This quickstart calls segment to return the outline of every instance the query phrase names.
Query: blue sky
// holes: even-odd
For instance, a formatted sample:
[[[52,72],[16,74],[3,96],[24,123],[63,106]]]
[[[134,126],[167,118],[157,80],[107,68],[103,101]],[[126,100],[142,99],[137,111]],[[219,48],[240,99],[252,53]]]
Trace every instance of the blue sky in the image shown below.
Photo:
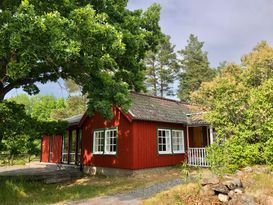
[[[129,0],[128,9],[145,9],[153,3],[159,3],[162,8],[160,24],[163,32],[171,36],[171,41],[176,46],[177,51],[185,47],[188,36],[192,33],[198,36],[200,40],[205,42],[204,50],[208,51],[208,57],[212,67],[217,67],[221,61],[239,62],[242,55],[247,54],[259,41],[266,40],[273,46],[273,0],[197,0]],[[57,83],[47,83],[46,85],[40,86],[41,94],[47,94],[54,95],[58,97],[67,97],[66,91]],[[21,88],[10,92],[7,97],[13,96],[22,93]]]

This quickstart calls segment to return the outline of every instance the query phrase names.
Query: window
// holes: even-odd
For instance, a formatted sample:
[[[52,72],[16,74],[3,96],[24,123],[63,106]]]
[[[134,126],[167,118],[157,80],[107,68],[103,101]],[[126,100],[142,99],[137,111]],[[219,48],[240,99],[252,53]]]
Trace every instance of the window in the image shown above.
[[[96,154],[102,154],[115,155],[117,150],[117,129],[115,128],[111,129],[104,129],[96,131],[94,131],[93,136],[93,153]]]
[[[185,152],[184,147],[184,134],[183,130],[172,130],[172,143],[173,153],[183,153]]]
[[[161,154],[170,154],[185,153],[184,142],[184,131],[182,130],[161,129],[160,129],[159,128],[157,132],[158,142],[158,153]]]
[[[93,153],[96,154],[103,154],[104,140],[104,130],[99,130],[101,131],[94,131],[93,138]]]
[[[171,153],[171,134],[170,130],[166,129],[158,129],[158,150],[160,154],[166,154]]]
[[[115,129],[110,129],[105,131],[105,151],[104,149],[105,154],[116,154],[117,137],[117,130]]]

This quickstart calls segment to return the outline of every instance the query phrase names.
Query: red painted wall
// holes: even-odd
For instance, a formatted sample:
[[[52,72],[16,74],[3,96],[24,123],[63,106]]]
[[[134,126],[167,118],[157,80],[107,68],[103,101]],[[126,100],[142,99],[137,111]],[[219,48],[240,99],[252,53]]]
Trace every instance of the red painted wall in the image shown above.
[[[168,154],[166,155],[158,154],[157,147],[157,128],[165,128],[184,129],[184,135],[185,151],[186,149],[186,137],[187,135],[185,126],[179,124],[163,123],[158,122],[140,121],[133,121],[132,125],[133,139],[133,145],[134,143],[133,152],[133,169],[139,169],[156,167],[176,165],[185,160],[186,154]]]
[[[133,161],[132,152],[132,145],[131,124],[124,114],[123,115],[119,109],[113,109],[114,114],[114,118],[112,120],[108,121],[102,118],[100,114],[96,113],[93,117],[87,117],[84,121],[82,125],[82,140],[83,156],[82,160],[84,165],[92,165],[96,166],[130,169],[132,168],[132,159]],[[118,127],[117,155],[92,155],[93,139],[93,133],[94,129],[105,128],[110,128],[113,127]]]
[[[42,137],[42,141],[41,145],[42,143],[41,152],[41,162],[49,162],[49,158],[50,144],[50,136],[43,135]]]
[[[52,141],[53,142],[52,147],[52,161],[50,162],[57,163],[61,163],[62,153],[62,136],[58,135],[54,135],[56,136],[53,136]]]

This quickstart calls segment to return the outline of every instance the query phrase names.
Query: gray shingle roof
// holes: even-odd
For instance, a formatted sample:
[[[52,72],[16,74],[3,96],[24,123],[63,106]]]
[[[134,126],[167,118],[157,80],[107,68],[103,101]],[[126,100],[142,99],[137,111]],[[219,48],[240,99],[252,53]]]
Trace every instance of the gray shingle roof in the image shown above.
[[[179,101],[158,97],[132,92],[131,94],[132,104],[129,110],[130,114],[132,115],[134,119],[142,120],[155,121],[175,123],[190,124],[207,124],[202,120],[202,116],[200,113],[200,108],[196,106],[187,103],[183,103]]]
[[[78,115],[77,115],[64,119],[63,120],[68,122],[69,126],[78,125],[82,118],[84,114],[80,114]]]
[[[131,92],[131,97],[132,103],[129,109],[129,113],[132,115],[133,119],[139,120],[156,121],[161,122],[178,123],[192,125],[203,125],[208,124],[203,120],[202,113],[199,107],[187,103],[183,103],[179,101],[158,97],[153,96],[139,93]],[[69,122],[69,126],[78,125],[85,114],[79,114],[81,115],[76,115],[69,118],[63,119]]]

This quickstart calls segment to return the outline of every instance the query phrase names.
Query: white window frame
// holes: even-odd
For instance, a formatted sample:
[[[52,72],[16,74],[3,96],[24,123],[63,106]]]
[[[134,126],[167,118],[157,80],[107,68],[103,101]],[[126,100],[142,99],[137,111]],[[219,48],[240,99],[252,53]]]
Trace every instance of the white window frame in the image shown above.
[[[104,143],[104,154],[109,155],[116,155],[117,151],[117,144],[118,132],[117,128],[110,128],[112,129],[107,129],[105,130]],[[111,151],[111,146],[115,146],[115,151]],[[115,136],[113,138],[112,132],[116,132]],[[113,142],[114,140],[115,142],[115,143]],[[109,150],[108,148],[109,146]]]
[[[101,130],[95,130],[93,133],[93,154],[100,155],[101,153],[101,155],[105,152],[103,151],[104,149],[104,142],[105,132],[102,128]],[[102,139],[102,151],[97,151],[96,149],[99,145],[96,144],[96,138],[98,137],[95,135],[100,133],[102,137],[101,141]]]
[[[158,153],[161,154],[172,154],[172,147],[171,134],[171,130],[169,129],[157,129],[157,138],[158,142],[157,147],[158,145]],[[159,135],[160,131],[163,132],[168,133],[168,136],[161,136]],[[164,146],[164,145],[166,146],[166,150],[164,151],[160,151],[160,146]],[[165,142],[167,143],[160,142],[160,138],[166,138]]]
[[[184,130],[180,130],[174,129],[170,132],[172,132],[172,150],[174,154],[180,154],[185,153],[184,132]],[[181,138],[179,137],[174,136],[174,132],[179,133],[181,133]],[[174,150],[175,145],[176,146],[178,145],[180,149],[178,150]],[[176,138],[177,140],[174,139]]]

